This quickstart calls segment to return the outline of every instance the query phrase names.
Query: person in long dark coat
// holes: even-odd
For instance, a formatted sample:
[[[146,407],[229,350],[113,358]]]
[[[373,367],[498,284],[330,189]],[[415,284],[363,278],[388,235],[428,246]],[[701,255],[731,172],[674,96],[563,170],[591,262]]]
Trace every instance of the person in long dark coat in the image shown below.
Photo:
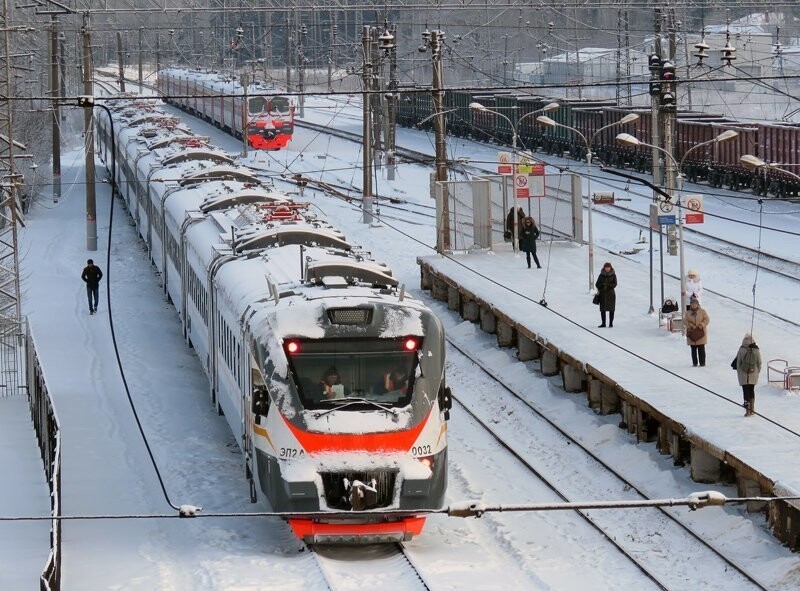
[[[687,343],[691,349],[691,355],[693,366],[697,366],[699,361],[700,367],[704,367],[706,363],[706,352],[705,347],[708,342],[708,336],[707,327],[710,322],[710,317],[706,311],[701,307],[697,298],[693,297],[690,300],[690,307],[684,317],[684,324],[687,330]],[[699,328],[703,331],[701,336],[695,340],[689,336],[689,331],[694,328]]]
[[[506,229],[504,235],[505,241],[513,241],[514,235],[514,208],[509,210],[506,218],[505,227]],[[518,206],[516,209],[517,221],[517,232],[519,232],[522,226],[525,216],[523,208]]]
[[[751,334],[747,332],[743,339],[734,362],[738,380],[743,392],[745,416],[752,416],[754,412],[755,386],[758,382],[759,376],[762,366],[762,360],[759,348]]]
[[[532,217],[526,216],[523,221],[520,228],[519,245],[520,250],[526,253],[527,266],[531,269],[531,256],[535,262],[538,269],[542,267],[537,256],[536,247],[536,241],[540,234],[540,231],[536,225]]]
[[[615,291],[617,284],[617,278],[614,269],[610,262],[606,262],[603,267],[599,275],[595,285],[598,291],[600,312],[602,323],[597,327],[606,327],[606,313],[608,313],[608,326],[613,327],[616,300]]]

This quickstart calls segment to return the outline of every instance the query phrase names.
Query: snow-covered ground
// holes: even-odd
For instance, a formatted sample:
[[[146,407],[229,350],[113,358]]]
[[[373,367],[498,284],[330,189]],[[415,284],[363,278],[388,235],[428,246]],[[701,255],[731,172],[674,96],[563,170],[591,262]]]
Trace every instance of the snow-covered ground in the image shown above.
[[[63,508],[66,515],[161,513],[170,512],[131,415],[111,345],[104,283],[99,315],[88,316],[80,271],[90,256],[111,276],[113,319],[128,384],[172,502],[202,505],[205,511],[251,511],[239,451],[223,419],[214,412],[200,364],[186,346],[174,311],[164,299],[158,280],[126,214],[117,202],[113,224],[110,265],[104,257],[109,231],[109,186],[98,184],[99,251],[86,251],[82,154],[76,150],[63,155],[64,196],[57,205],[43,199],[32,211],[22,236],[25,312],[30,316],[63,430]],[[281,521],[228,517],[224,519],[68,521],[64,525],[64,589],[180,589],[325,588],[309,555]],[[536,519],[500,515],[478,521],[431,517],[424,534],[408,546],[417,561],[456,588],[626,588],[638,581],[628,565],[594,556],[594,537],[581,533],[571,537],[571,519],[553,515],[549,532],[561,532],[561,539],[537,539]],[[504,352],[493,352],[487,337],[438,306],[459,341],[478,351],[518,387],[583,432],[611,463],[624,465],[657,496],[682,496],[703,488],[690,481],[687,470],[674,469],[650,445],[625,445],[627,434],[615,427],[616,417],[599,417]],[[541,501],[526,472],[503,457],[495,445],[474,435],[474,426],[455,412],[450,426],[451,502],[473,497],[492,503]],[[391,221],[374,228],[362,224],[359,206],[307,193],[303,197],[313,202],[333,224],[391,265],[397,277],[416,293],[420,277],[415,257],[433,253],[435,227]],[[750,550],[763,563],[758,574],[778,589],[796,589],[800,580],[800,560],[773,540],[760,516],[747,516],[740,508],[707,509],[694,516],[699,527],[718,543],[744,555]],[[326,179],[360,183],[360,156],[357,145],[300,129],[285,152],[251,154],[252,166],[278,174],[289,167],[313,171]],[[688,361],[687,347],[646,315],[647,282],[641,280],[643,263],[614,258],[621,280],[617,323],[623,335],[631,317],[652,322],[652,336],[627,334],[634,347],[641,338],[655,341],[641,348],[680,367]],[[585,248],[560,246],[556,255],[542,242],[539,253],[549,270],[548,302],[559,308],[559,291],[578,291],[586,306],[562,310],[590,328],[598,322],[582,282],[574,286],[575,269],[585,267]],[[37,540],[0,537],[0,581],[9,589],[33,589],[41,565],[13,561],[23,543],[31,556],[45,555]],[[749,294],[754,277],[713,256],[687,251],[689,265],[699,269],[708,288]],[[729,323],[727,305],[711,301],[713,343],[708,354],[714,365],[729,362],[744,331],[741,318]],[[380,179],[377,190],[428,204],[428,168],[404,164],[393,184]],[[595,243],[615,251],[635,244],[639,233],[595,217]],[[538,301],[543,286],[520,276],[526,272],[541,280],[508,251],[495,255],[509,286],[527,285]],[[467,395],[474,384],[473,364],[454,355],[448,367],[454,389]],[[800,361],[800,341],[777,338],[761,342],[765,359],[778,355]],[[495,149],[455,140],[448,145],[451,156],[493,160]],[[759,283],[759,290],[777,313],[796,309],[797,293],[777,293]],[[736,398],[739,393],[731,371],[709,366],[706,379]],[[193,128],[227,150],[238,151],[241,143],[193,119]],[[732,588],[724,576],[707,580],[699,567],[697,577],[683,588]],[[416,148],[432,146],[430,136],[401,129],[398,142]],[[13,515],[46,511],[46,500],[37,511],[12,494],[7,502]],[[798,400],[762,383],[756,400]],[[779,222],[800,228],[792,208],[779,204]],[[30,470],[31,458],[5,459],[9,469]],[[774,241],[774,248],[797,252],[786,237]],[[499,421],[508,421],[507,409],[485,408]],[[5,583],[9,568],[27,575]],[[623,365],[627,357],[621,351],[608,362]],[[773,328],[759,320],[755,334]],[[731,227],[732,236],[744,242],[740,228]],[[677,271],[676,257],[667,257],[667,265]],[[746,434],[747,422],[730,426]],[[584,499],[597,492],[588,485]]]

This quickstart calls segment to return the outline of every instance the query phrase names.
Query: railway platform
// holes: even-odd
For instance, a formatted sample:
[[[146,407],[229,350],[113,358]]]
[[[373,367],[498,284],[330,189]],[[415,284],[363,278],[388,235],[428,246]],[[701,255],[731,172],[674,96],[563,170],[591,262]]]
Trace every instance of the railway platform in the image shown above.
[[[707,293],[702,301],[711,318],[706,367],[693,367],[683,334],[659,325],[658,313],[649,313],[649,267],[619,255],[595,255],[597,273],[605,260],[611,261],[619,278],[614,328],[600,328],[598,307],[593,305],[588,283],[588,247],[562,243],[540,243],[539,253],[544,269],[527,269],[524,256],[514,254],[509,245],[500,245],[499,250],[418,257],[422,287],[467,321],[478,324],[483,331],[496,335],[498,347],[516,347],[519,360],[548,376],[560,376],[564,391],[585,396],[587,404],[600,414],[619,413],[620,427],[628,430],[634,442],[654,442],[661,454],[670,454],[677,466],[686,465],[696,482],[736,484],[740,496],[800,495],[800,394],[767,381],[767,361],[776,357],[800,360],[800,327],[757,312],[753,318],[753,332],[762,352],[763,366],[756,392],[756,417],[744,417],[741,388],[730,364],[751,324],[751,309]],[[800,502],[749,503],[748,511],[764,511],[775,535],[795,550],[800,546]]]

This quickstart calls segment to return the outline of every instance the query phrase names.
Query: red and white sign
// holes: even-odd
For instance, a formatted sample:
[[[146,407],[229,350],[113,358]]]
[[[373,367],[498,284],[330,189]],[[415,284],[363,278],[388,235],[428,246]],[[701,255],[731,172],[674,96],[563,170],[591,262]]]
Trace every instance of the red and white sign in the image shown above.
[[[688,195],[686,198],[686,204],[685,223],[690,224],[704,223],[703,197],[700,195]]]
[[[508,152],[498,152],[498,169],[497,167],[498,174],[512,174],[513,168],[512,161],[513,157],[512,153]]]

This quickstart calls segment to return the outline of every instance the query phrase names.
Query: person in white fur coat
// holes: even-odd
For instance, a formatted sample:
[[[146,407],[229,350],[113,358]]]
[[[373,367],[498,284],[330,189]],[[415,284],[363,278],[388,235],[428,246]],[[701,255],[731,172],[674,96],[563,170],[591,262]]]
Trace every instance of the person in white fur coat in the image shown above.
[[[687,310],[689,309],[689,300],[693,297],[697,299],[700,306],[702,306],[702,295],[703,291],[702,284],[699,274],[696,270],[690,269],[687,273],[685,284],[686,288],[685,301],[684,303]]]

